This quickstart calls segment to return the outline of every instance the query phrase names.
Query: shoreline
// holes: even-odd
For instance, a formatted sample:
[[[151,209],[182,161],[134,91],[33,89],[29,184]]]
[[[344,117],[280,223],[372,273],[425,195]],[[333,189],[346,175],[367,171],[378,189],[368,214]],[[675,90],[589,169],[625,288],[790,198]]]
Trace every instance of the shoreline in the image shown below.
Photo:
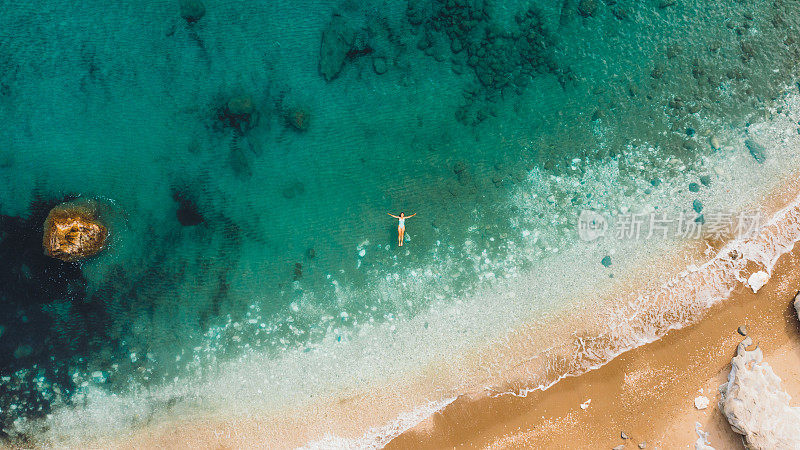
[[[540,448],[559,448],[568,443],[571,448],[610,448],[626,443],[619,436],[623,431],[631,438],[628,445],[646,441],[647,446],[687,446],[696,440],[694,421],[701,422],[714,448],[744,448],[716,406],[719,396],[716,388],[726,380],[737,345],[744,338],[737,333],[738,325],[746,325],[749,334],[764,351],[765,359],[783,381],[782,386],[792,397],[795,405],[800,398],[800,326],[792,302],[800,286],[800,243],[791,252],[781,257],[769,282],[755,295],[749,289],[738,292],[727,301],[712,307],[699,323],[669,333],[661,339],[624,353],[604,366],[581,375],[563,379],[547,390],[530,393],[527,397],[504,396],[475,399],[460,398],[413,429],[397,437],[385,448],[429,448],[459,445],[490,447],[525,446]],[[692,400],[698,395],[705,395],[711,400],[708,409],[697,411]],[[579,406],[590,399],[588,407],[584,410]]]
[[[773,267],[769,281],[755,294],[741,281],[731,294],[701,313],[701,318],[684,327],[671,330],[656,340],[623,352],[601,366],[577,375],[564,377],[545,389],[530,389],[522,396],[512,395],[490,396],[483,393],[461,396],[449,405],[392,440],[386,448],[439,448],[460,445],[495,448],[518,447],[549,448],[612,448],[622,444],[634,449],[641,441],[649,447],[662,446],[691,445],[698,439],[694,422],[700,423],[715,448],[745,448],[716,406],[719,399],[718,387],[725,382],[738,344],[744,337],[737,333],[737,326],[746,325],[749,334],[764,352],[765,361],[773,367],[796,405],[800,394],[800,323],[791,302],[800,288],[800,242],[795,242],[790,251],[782,254]],[[773,218],[776,212],[797,201],[798,182],[790,179],[766,198],[763,207]],[[711,400],[707,409],[696,410],[693,399],[702,394]],[[723,245],[709,243],[719,252]],[[620,436],[624,431],[631,440],[623,440]]]
[[[612,402],[615,394],[601,392],[610,390],[610,385],[591,381],[613,372],[615,381],[630,372],[637,381],[628,388],[643,389],[654,373],[651,366],[631,371],[619,365],[654,347],[664,348],[674,336],[692,332],[698,324],[692,323],[648,343],[640,344],[631,350],[626,349],[598,367],[576,376],[567,375],[545,390],[530,390],[526,397],[502,396],[492,398],[479,388],[486,379],[502,387],[504,379],[524,380],[524,366],[507,367],[502,379],[479,376],[477,360],[502,348],[501,355],[521,349],[532,332],[541,331],[541,324],[532,324],[530,330],[514,330],[502,343],[474,349],[466,354],[462,369],[473,382],[465,392],[440,409],[425,396],[436,385],[443,386],[447,377],[452,377],[456,367],[437,368],[430,366],[397,380],[393,387],[367,386],[357,391],[342,392],[334,398],[311,402],[289,415],[205,416],[186,416],[153,423],[116,437],[94,441],[90,445],[128,448],[145,446],[176,447],[199,445],[211,446],[276,445],[285,447],[339,445],[380,447],[388,443],[388,448],[453,446],[451,430],[458,430],[459,442],[474,445],[511,444],[517,439],[532,439],[531,431],[520,432],[520,436],[509,435],[509,429],[523,429],[525,423],[536,424],[538,430],[551,438],[562,434],[559,430],[572,430],[563,436],[572,447],[580,446],[579,436],[600,434],[567,426],[570,421],[601,423],[601,418],[614,418],[610,411],[593,418],[580,414],[599,409],[605,403],[620,407]],[[704,241],[696,241],[657,260],[645,261],[627,282],[611,287],[614,292],[635,293],[652,286],[653,276],[664,270],[689,267],[702,253]],[[764,198],[760,206],[771,218],[781,210],[800,211],[800,184],[790,175]],[[734,338],[718,349],[717,366],[729,364],[737,343],[736,324],[731,329]],[[707,311],[703,307],[701,323],[725,311],[730,301],[721,301]],[[547,406],[547,410],[536,409],[531,416],[525,406],[537,403]],[[602,307],[609,295],[595,299],[593,306]],[[586,412],[578,407],[589,398],[593,399]],[[593,388],[594,395],[583,395],[579,389]],[[549,439],[540,445],[558,445],[561,441]],[[619,431],[610,434],[609,442],[618,441]],[[702,381],[719,376],[719,367]],[[654,409],[647,405],[639,405],[634,411]],[[766,360],[772,364],[769,348],[765,348]],[[539,445],[536,441],[523,441],[520,445]],[[523,382],[514,390],[531,388]],[[614,419],[608,426],[617,426],[621,419]],[[766,292],[774,282],[770,281],[761,291]],[[792,257],[800,261],[796,247]],[[541,416],[552,415],[550,420],[542,421]],[[722,243],[715,243],[715,250],[719,251]],[[773,279],[785,267],[774,271]],[[585,330],[595,329],[588,322]],[[742,295],[741,287],[733,296]],[[655,429],[651,423],[645,429]],[[689,312],[690,320],[697,318]],[[632,431],[625,432],[636,438]]]

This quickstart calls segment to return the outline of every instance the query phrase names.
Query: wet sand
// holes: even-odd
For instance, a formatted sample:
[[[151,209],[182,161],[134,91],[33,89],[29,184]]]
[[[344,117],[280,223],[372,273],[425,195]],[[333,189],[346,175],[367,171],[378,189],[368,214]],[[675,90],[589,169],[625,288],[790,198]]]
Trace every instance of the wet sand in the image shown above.
[[[624,353],[600,368],[576,377],[565,378],[546,390],[529,393],[525,398],[508,395],[493,397],[482,395],[463,396],[421,423],[391,441],[387,448],[440,448],[458,446],[500,448],[611,448],[623,444],[628,448],[638,448],[637,443],[646,442],[647,448],[684,448],[696,440],[695,422],[701,422],[714,448],[745,448],[717,408],[718,386],[726,381],[737,344],[744,338],[737,333],[739,325],[745,325],[750,336],[764,351],[765,359],[784,382],[783,387],[793,398],[793,405],[800,405],[800,323],[792,304],[795,295],[800,289],[800,245],[795,245],[792,251],[781,256],[768,283],[756,294],[742,285],[728,299],[717,304],[705,313],[699,322],[683,329],[671,331],[661,339]],[[782,190],[771,198],[774,205],[784,203],[796,190],[796,185]],[[696,410],[693,399],[700,395],[708,396],[710,404],[706,410]],[[626,441],[620,437],[623,431],[631,438]],[[586,410],[579,407],[590,399]]]

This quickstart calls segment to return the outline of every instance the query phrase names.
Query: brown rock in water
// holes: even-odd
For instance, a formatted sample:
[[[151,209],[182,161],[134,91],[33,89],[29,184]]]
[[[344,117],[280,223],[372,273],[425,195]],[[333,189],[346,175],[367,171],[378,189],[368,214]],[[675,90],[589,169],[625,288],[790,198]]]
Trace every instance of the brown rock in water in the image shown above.
[[[306,131],[309,126],[310,115],[305,109],[299,108],[290,108],[286,113],[286,118],[287,124],[293,128],[298,131]]]
[[[254,106],[251,97],[245,95],[232,98],[228,101],[227,105],[227,109],[230,114],[240,116],[249,116],[254,110]]]
[[[302,278],[302,264],[298,262],[299,263],[295,263],[293,271],[294,276],[294,280],[296,281]]]
[[[255,105],[251,97],[247,95],[243,95],[230,98],[226,104],[218,109],[218,119],[221,123],[223,127],[229,127],[234,128],[243,133],[255,126],[256,113]]]
[[[44,223],[43,249],[48,256],[70,262],[78,261],[93,256],[103,249],[108,237],[108,230],[99,217],[97,204],[93,201],[77,201],[60,204],[51,210]]]

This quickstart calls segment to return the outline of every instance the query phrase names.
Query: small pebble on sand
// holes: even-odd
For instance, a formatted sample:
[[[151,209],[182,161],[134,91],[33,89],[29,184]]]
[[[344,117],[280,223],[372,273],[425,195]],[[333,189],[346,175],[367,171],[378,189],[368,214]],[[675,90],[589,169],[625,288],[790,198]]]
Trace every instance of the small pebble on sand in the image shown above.
[[[743,336],[747,336],[747,329],[745,325],[742,325],[738,327],[738,333]]]
[[[704,396],[699,396],[694,399],[694,403],[695,407],[699,410],[702,410],[707,408],[710,402],[708,398]]]

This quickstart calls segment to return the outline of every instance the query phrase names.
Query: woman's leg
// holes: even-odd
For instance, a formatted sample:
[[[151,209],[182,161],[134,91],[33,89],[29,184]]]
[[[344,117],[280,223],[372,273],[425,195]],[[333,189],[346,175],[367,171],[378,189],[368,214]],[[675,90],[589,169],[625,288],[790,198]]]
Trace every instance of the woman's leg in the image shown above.
[[[402,246],[403,245],[404,233],[404,228],[398,228],[398,246]]]

